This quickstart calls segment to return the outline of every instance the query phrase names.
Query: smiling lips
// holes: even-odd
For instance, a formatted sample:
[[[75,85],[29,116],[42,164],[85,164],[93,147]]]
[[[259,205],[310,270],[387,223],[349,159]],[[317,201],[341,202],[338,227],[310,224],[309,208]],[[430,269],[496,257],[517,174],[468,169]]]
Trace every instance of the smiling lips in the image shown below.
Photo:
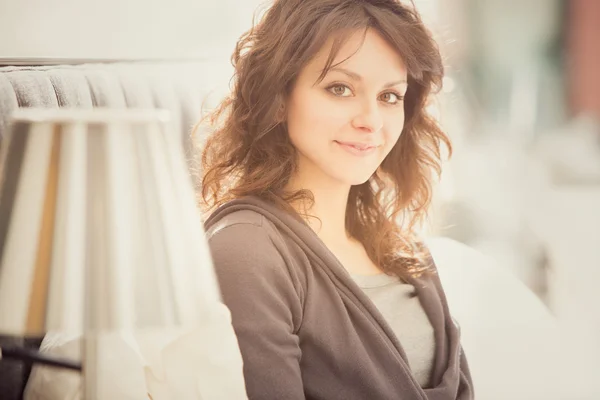
[[[347,142],[335,141],[341,148],[354,155],[363,156],[370,154],[378,147],[377,145],[357,142]]]

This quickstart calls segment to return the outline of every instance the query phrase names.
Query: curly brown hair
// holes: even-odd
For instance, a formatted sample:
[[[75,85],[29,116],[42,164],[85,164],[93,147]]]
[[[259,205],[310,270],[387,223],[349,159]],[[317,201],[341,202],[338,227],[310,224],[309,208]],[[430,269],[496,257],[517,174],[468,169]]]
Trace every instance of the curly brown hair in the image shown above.
[[[433,172],[441,174],[441,148],[444,144],[451,154],[451,142],[427,111],[430,94],[440,90],[443,76],[443,64],[437,44],[423,23],[413,4],[409,6],[395,0],[276,0],[259,22],[239,39],[231,59],[235,70],[233,91],[208,118],[213,129],[205,141],[201,159],[201,207],[207,212],[230,200],[246,196],[259,196],[291,210],[290,202],[303,198],[313,201],[308,191],[286,192],[285,187],[296,168],[297,158],[281,116],[298,74],[329,39],[333,38],[332,48],[319,82],[323,79],[333,64],[336,55],[351,33],[361,30],[374,29],[401,55],[408,71],[408,87],[405,97],[405,125],[398,141],[371,178],[363,184],[351,187],[346,211],[346,228],[349,235],[362,243],[372,261],[386,273],[401,276],[422,274],[430,269],[415,234],[415,228],[425,217],[431,201]]]

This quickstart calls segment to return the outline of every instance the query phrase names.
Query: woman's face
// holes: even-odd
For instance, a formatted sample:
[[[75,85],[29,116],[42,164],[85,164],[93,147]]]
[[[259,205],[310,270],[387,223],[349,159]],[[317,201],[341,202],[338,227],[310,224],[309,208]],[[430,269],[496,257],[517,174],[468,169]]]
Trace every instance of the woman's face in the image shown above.
[[[340,183],[347,186],[361,184],[367,181],[377,169],[399,138],[404,125],[404,106],[403,97],[407,88],[407,72],[402,58],[375,30],[369,29],[362,44],[363,32],[355,32],[338,53],[333,65],[349,57],[345,62],[330,70],[322,81],[315,84],[325,65],[330,49],[331,41],[303,68],[298,77],[288,100],[286,121],[291,142],[298,151],[299,167],[296,178],[306,186],[316,180],[330,184]]]

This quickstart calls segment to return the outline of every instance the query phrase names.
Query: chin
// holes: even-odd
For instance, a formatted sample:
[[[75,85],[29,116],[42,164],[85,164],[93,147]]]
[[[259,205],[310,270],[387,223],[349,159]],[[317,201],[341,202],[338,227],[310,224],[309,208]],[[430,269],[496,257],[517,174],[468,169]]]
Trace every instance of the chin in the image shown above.
[[[369,180],[370,176],[363,179],[355,179],[353,183],[351,183],[351,186],[356,186],[361,185],[365,183]]]
[[[361,185],[368,181],[372,175],[373,174],[365,175],[364,170],[363,172],[350,175],[347,172],[343,174],[338,175],[338,180],[346,184],[346,185],[353,186]]]

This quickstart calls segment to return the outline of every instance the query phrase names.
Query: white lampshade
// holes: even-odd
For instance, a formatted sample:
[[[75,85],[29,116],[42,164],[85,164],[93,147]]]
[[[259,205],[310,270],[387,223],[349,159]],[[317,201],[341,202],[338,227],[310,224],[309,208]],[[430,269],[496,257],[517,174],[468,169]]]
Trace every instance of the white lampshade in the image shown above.
[[[241,359],[228,309],[221,302],[217,283],[179,133],[174,131],[165,112],[153,110],[45,110],[23,109],[15,113],[11,133],[2,141],[0,154],[0,334],[7,335],[45,337],[41,354],[22,348],[0,348],[0,356],[36,362],[26,392],[26,399],[43,392],[44,399],[81,398],[88,400],[111,400],[116,398],[191,399],[246,399]],[[57,373],[58,369],[39,366],[50,365],[82,371],[82,375]]]
[[[94,333],[118,330],[197,325],[202,319],[204,310],[219,302],[218,287],[204,236],[200,214],[196,207],[192,183],[187,170],[179,135],[170,130],[168,114],[154,110],[50,110],[20,109],[15,115],[11,134],[3,140],[0,158],[1,189],[0,206],[0,330],[3,334],[40,336],[49,331]]]

